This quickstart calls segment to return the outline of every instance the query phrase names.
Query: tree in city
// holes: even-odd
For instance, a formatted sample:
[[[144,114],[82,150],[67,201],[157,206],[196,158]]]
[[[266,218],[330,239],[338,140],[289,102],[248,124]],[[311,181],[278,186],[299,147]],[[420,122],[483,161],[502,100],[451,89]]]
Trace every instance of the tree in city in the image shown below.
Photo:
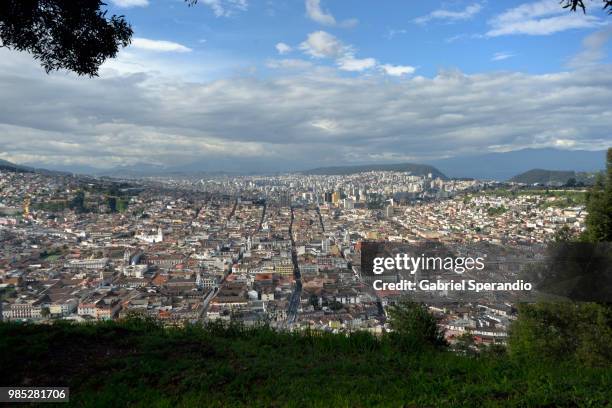
[[[107,203],[109,207],[110,212],[113,213],[117,212],[117,198],[113,196],[108,196],[107,199]]]
[[[437,322],[434,316],[430,314],[426,307],[422,304],[407,300],[403,300],[388,308],[389,322],[395,336],[400,342],[404,346],[410,349],[416,349],[426,347],[438,347],[446,345],[443,331],[438,327]]]
[[[513,358],[524,361],[553,361],[568,360],[592,366],[609,366],[612,362],[612,309],[606,306],[594,303],[552,302],[550,303],[524,304],[519,305],[519,318],[512,324],[508,342],[510,354]]]
[[[319,297],[315,294],[314,293],[309,296],[309,304],[313,306],[316,310],[319,310],[320,308],[319,301]]]
[[[463,355],[469,356],[473,356],[477,354],[478,350],[473,334],[469,331],[466,332],[456,338],[456,341],[453,347],[454,350]]]
[[[585,222],[586,229],[582,236],[582,240],[588,242],[612,242],[612,147],[607,150],[606,170],[605,175],[599,175],[592,189],[588,192],[586,209],[588,213]]]
[[[80,213],[86,212],[85,201],[85,196],[84,192],[80,189],[75,195],[73,199],[71,200],[70,204],[70,208],[74,210],[75,212]]]
[[[560,243],[570,242],[574,240],[574,235],[572,231],[569,226],[566,224],[560,228],[556,230],[553,236],[553,242]]]
[[[128,206],[128,202],[124,199],[121,198],[117,199],[116,207],[116,211],[119,212],[124,212],[126,211]]]

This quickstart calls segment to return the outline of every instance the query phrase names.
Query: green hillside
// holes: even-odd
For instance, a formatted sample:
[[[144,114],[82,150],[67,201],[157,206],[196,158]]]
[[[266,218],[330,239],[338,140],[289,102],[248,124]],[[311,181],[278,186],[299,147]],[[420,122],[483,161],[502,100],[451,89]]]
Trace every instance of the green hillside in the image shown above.
[[[103,323],[87,325],[23,325],[8,323],[0,324],[0,348],[1,386],[70,386],[70,406],[101,407],[140,406],[144,407],[239,406],[264,407],[304,406],[321,407],[462,407],[491,406],[551,407],[568,406],[603,407],[612,404],[612,370],[587,368],[568,363],[542,364],[519,364],[504,356],[486,354],[478,358],[456,355],[447,351],[428,349],[416,351],[386,336],[378,339],[362,332],[351,335],[277,333],[266,328],[250,329],[214,326],[206,328],[163,329],[149,322],[130,321],[122,323]]]
[[[33,169],[23,166],[17,165],[11,162],[4,160],[0,159],[0,171],[5,170],[3,171],[18,172],[31,172],[34,170]]]
[[[574,184],[579,183],[586,185],[593,185],[597,173],[578,172],[537,169],[533,169],[510,178],[509,182],[513,182],[527,184],[556,185],[564,185],[572,180]]]

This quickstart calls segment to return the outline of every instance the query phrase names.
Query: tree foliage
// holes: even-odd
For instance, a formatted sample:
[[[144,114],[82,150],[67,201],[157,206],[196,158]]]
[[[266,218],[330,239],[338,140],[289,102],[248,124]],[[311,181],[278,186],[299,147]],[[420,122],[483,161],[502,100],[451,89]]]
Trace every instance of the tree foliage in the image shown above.
[[[475,342],[474,337],[472,333],[468,331],[464,333],[456,339],[456,343],[454,344],[453,349],[462,355],[473,356],[477,355],[478,351],[478,348]]]
[[[586,13],[586,5],[584,0],[561,0],[562,7],[570,10],[575,12],[579,9]],[[608,11],[609,14],[612,14],[612,0],[602,0],[603,4],[603,9]]]
[[[574,235],[568,225],[563,225],[562,227],[555,231],[553,238],[553,242],[559,243],[568,242],[572,242],[574,239]]]
[[[523,304],[519,306],[519,317],[511,326],[509,341],[509,348],[512,356],[529,361],[535,359],[555,360],[566,359],[593,366],[608,366],[612,364],[612,306],[604,303],[587,303],[560,302],[554,303]],[[612,242],[612,147],[607,152],[607,169],[605,179],[601,175],[587,197],[587,208],[586,229],[581,238],[588,243]],[[573,272],[571,266],[581,269],[587,265],[595,271],[606,271],[605,264],[595,268],[592,263],[606,258],[598,256],[590,256],[590,252],[596,251],[598,247],[594,245],[584,244],[559,246],[558,250],[567,261],[572,261],[574,265],[566,264],[565,271],[573,279],[584,274]],[[584,296],[573,294],[573,299],[592,298],[597,291],[597,287],[591,289],[589,285],[599,285],[603,289],[609,288],[609,277],[605,276],[586,276],[587,281],[578,281],[577,289],[582,291]],[[562,230],[556,238],[557,243],[570,242],[569,231]],[[554,268],[558,272],[554,279],[563,280],[563,268]]]
[[[47,72],[62,69],[66,69],[81,75],[96,76],[100,66],[106,59],[115,57],[121,47],[127,46],[130,42],[133,32],[130,25],[123,16],[113,15],[109,17],[103,8],[106,4],[99,0],[1,0],[0,5],[0,35],[1,45],[7,48],[31,53],[35,59],[39,60]]]
[[[410,348],[415,349],[430,346],[438,347],[446,345],[444,334],[437,324],[435,317],[429,313],[427,309],[424,305],[410,301],[402,300],[398,304],[391,306],[388,310],[390,321],[390,325],[397,337],[402,343]]]
[[[84,192],[80,190],[76,193],[74,197],[71,201],[70,204],[70,208],[74,210],[75,212],[79,213],[83,213],[87,211],[87,209],[85,206],[85,196]]]
[[[583,240],[589,242],[612,242],[612,148],[608,148],[607,155],[606,172],[605,177],[600,175],[595,184],[587,196],[587,204],[586,209],[588,213],[585,221],[586,229],[582,237]]]
[[[612,362],[612,310],[607,306],[594,303],[581,303],[560,302],[556,303],[523,304],[519,306],[519,318],[511,327],[508,344],[510,353],[513,357],[526,361],[541,360],[557,361],[562,360],[571,360],[592,366],[609,366]]]

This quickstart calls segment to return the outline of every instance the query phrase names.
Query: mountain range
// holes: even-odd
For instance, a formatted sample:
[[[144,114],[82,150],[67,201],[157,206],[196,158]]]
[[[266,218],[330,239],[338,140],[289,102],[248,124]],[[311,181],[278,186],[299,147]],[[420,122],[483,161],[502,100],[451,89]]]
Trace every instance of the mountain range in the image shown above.
[[[482,154],[428,161],[428,162],[450,177],[457,178],[472,178],[505,181],[516,175],[534,169],[540,169],[583,172],[592,172],[601,170],[605,167],[606,157],[606,151],[564,150],[548,148],[541,149],[525,149],[507,152]]]
[[[34,170],[30,168],[28,168],[30,167],[18,165],[8,161],[0,159],[0,170],[4,170],[22,172],[30,172]]]
[[[573,179],[574,184],[579,183],[585,185],[593,185],[596,179],[597,172],[585,172],[565,171],[561,171],[538,169],[533,169],[512,177],[509,181],[518,183],[529,184],[558,185],[565,185]]]
[[[303,174],[346,174],[371,170],[390,170],[409,171],[415,174],[432,174],[439,177],[485,179],[503,181],[530,170],[543,169],[558,171],[592,172],[602,170],[605,164],[605,151],[567,150],[544,148],[542,149],[525,149],[508,152],[480,154],[434,160],[429,160],[425,163],[408,163],[392,164],[362,163],[354,165],[338,165],[308,169],[295,167],[290,161],[264,161],[253,159],[210,161],[201,161],[175,166],[167,166],[146,163],[108,169],[99,169],[87,166],[69,166],[49,164],[29,163],[22,165],[15,165],[5,161],[0,161],[0,165],[8,163],[13,166],[31,170],[42,167],[55,171],[117,177],[135,177],[181,175],[211,175],[226,174],[230,175],[273,174],[292,172],[299,172]]]

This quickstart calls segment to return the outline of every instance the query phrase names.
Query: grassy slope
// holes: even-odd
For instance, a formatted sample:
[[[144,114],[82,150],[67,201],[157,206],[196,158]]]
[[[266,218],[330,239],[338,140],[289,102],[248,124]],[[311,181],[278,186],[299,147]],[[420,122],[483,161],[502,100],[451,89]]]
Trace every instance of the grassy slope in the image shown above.
[[[266,329],[245,330],[214,328],[196,328],[164,330],[143,322],[129,322],[124,324],[110,323],[90,325],[57,325],[53,326],[0,324],[0,385],[71,386],[71,405],[103,407],[130,405],[147,407],[206,406],[311,406],[328,407],[391,406],[427,407],[522,406],[609,406],[612,402],[612,370],[580,368],[569,364],[551,367],[537,364],[519,366],[504,357],[467,358],[440,351],[414,352],[400,350],[388,340],[379,341],[364,333],[348,337],[337,335],[314,336],[272,332]]]

